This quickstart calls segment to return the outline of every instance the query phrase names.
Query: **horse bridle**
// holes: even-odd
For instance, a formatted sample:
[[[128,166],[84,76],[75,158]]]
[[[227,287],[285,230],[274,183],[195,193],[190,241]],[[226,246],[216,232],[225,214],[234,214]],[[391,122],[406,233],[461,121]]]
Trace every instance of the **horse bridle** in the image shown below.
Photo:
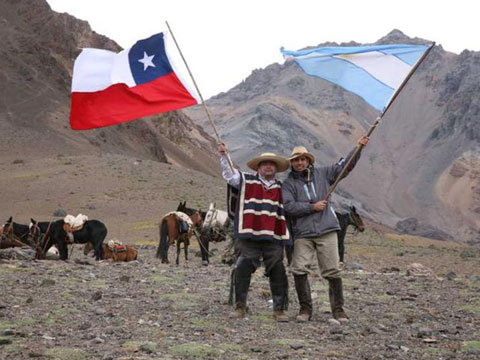
[[[5,229],[5,225],[2,226],[2,233],[0,239],[0,241],[5,241],[9,238],[10,240],[19,244],[23,246],[29,246],[29,244],[24,242],[22,238],[30,232],[28,231],[24,234],[20,236],[19,236],[14,233],[13,226],[13,219],[12,221],[7,223],[8,224],[7,229]]]

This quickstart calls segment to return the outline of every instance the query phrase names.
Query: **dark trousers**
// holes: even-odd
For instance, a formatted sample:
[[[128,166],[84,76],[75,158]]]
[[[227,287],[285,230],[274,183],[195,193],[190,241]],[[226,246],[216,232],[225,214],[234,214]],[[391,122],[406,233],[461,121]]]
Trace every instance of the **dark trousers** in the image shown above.
[[[260,265],[262,258],[265,265],[265,274],[269,279],[273,302],[274,310],[286,310],[288,307],[288,282],[283,262],[283,244],[267,241],[258,241],[243,239],[236,239],[235,243],[236,251],[239,255],[237,260],[235,274],[235,293],[237,306],[246,306],[248,290],[250,285],[251,275]]]

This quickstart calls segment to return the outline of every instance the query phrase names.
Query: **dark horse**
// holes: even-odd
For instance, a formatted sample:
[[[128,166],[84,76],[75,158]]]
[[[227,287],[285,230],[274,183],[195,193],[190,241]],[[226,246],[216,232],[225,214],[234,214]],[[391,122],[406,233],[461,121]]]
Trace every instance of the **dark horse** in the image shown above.
[[[199,243],[202,261],[202,265],[207,266],[209,263],[209,237],[207,233],[203,230],[196,236]],[[197,212],[200,214],[202,221],[205,221],[205,219],[207,212],[191,208],[186,207],[186,201],[182,202],[184,203],[180,202],[176,211],[182,212],[190,216]]]
[[[42,234],[42,254],[45,254],[51,246],[56,245],[59,251],[60,260],[68,260],[68,244],[72,242],[71,238],[73,237],[73,243],[78,243],[83,244],[90,242],[94,250],[96,260],[100,260],[104,258],[103,248],[102,245],[107,233],[107,228],[101,221],[95,220],[88,220],[84,223],[82,228],[71,233],[66,230],[65,223],[63,219],[51,222],[37,222],[33,219],[31,219],[32,224],[31,229],[31,235]]]
[[[11,216],[0,230],[0,249],[12,247],[17,247],[26,246],[35,247],[35,239],[31,236],[29,226],[13,222],[13,218]]]
[[[339,254],[340,262],[343,262],[345,249],[344,244],[344,240],[346,235],[347,227],[350,225],[354,226],[357,231],[363,232],[365,229],[363,222],[360,216],[356,210],[355,206],[349,206],[349,212],[345,213],[335,212],[341,229],[337,231],[338,243],[338,250]],[[291,265],[292,260],[293,256],[293,245],[289,246],[286,246],[286,253],[287,257],[288,265]]]
[[[360,216],[356,210],[355,206],[351,206],[348,213],[343,213],[335,212],[339,222],[341,230],[337,232],[338,236],[338,247],[340,263],[344,261],[344,251],[345,253],[344,241],[346,234],[348,226],[351,225],[355,228],[356,231],[364,232],[365,228],[363,221]]]
[[[180,244],[184,243],[185,260],[188,261],[188,248],[190,241],[190,237],[193,235],[194,231],[201,229],[202,221],[200,214],[197,212],[190,216],[193,226],[184,228],[184,223],[182,219],[173,212],[163,217],[159,224],[160,240],[156,255],[157,258],[161,258],[161,263],[169,263],[168,258],[168,247],[176,242],[177,246],[177,251],[176,264],[179,265]]]

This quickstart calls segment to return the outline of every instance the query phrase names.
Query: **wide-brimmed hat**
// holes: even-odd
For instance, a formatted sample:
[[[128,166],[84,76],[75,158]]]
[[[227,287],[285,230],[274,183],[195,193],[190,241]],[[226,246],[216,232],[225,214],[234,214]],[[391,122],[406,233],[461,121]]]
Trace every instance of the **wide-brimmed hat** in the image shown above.
[[[315,161],[315,157],[310,153],[308,151],[305,146],[296,146],[298,147],[294,147],[290,156],[288,160],[290,161],[297,158],[301,156],[304,156],[310,160],[310,164],[313,164]]]
[[[282,172],[288,169],[289,167],[289,161],[285,158],[278,156],[274,153],[266,152],[267,153],[262,153],[261,155],[254,158],[248,162],[247,161],[247,166],[253,170],[257,171],[259,166],[261,162],[268,161],[274,162],[276,164],[277,168],[277,172]]]

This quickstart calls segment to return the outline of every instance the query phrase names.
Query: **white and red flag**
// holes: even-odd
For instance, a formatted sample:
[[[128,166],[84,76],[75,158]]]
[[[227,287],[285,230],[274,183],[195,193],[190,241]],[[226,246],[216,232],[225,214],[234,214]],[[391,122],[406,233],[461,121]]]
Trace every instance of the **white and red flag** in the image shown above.
[[[145,116],[180,109],[200,103],[200,98],[189,80],[187,70],[176,49],[172,36],[167,32],[154,35],[147,39],[138,41],[130,48],[117,53],[106,50],[89,48],[83,49],[74,64],[72,83],[70,123],[73,130],[83,130],[108,126],[136,119]]]

